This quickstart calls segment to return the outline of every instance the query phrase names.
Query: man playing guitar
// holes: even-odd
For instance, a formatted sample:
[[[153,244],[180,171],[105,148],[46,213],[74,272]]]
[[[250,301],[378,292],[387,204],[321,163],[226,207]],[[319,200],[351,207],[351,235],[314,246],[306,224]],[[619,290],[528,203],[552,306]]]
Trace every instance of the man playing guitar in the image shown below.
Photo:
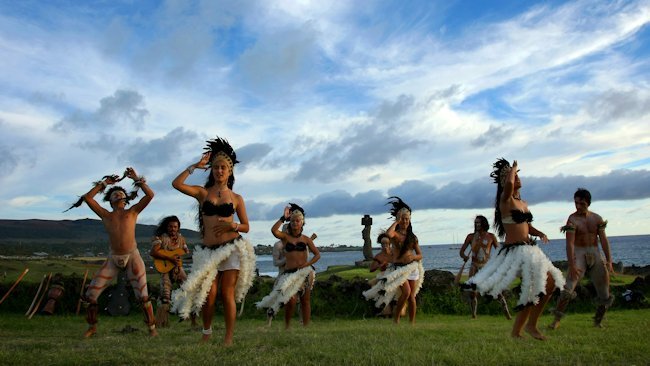
[[[156,319],[159,327],[165,327],[169,325],[169,314],[171,294],[174,283],[182,284],[186,280],[187,276],[183,268],[181,257],[182,256],[190,253],[184,238],[180,232],[180,220],[175,216],[169,216],[162,219],[158,227],[152,240],[152,247],[150,254],[154,261],[154,266],[161,275],[160,300]],[[192,316],[192,326],[195,326],[195,318]]]

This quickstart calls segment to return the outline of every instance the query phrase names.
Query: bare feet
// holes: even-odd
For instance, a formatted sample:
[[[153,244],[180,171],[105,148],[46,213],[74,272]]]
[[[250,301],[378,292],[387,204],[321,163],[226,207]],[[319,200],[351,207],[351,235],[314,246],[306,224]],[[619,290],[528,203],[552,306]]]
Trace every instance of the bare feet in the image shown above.
[[[233,342],[232,339],[224,339],[224,343],[222,344],[226,347],[228,347],[232,346]]]
[[[511,333],[511,337],[515,339],[524,339],[524,337],[520,334]]]
[[[210,340],[212,333],[212,327],[208,328],[210,329],[202,329],[202,334],[201,343],[206,343]]]
[[[83,336],[85,338],[89,338],[93,336],[97,333],[97,330],[96,325],[91,325],[85,332]]]
[[[536,327],[532,327],[526,326],[525,329],[526,332],[534,338],[540,340],[546,340],[546,338]]]
[[[548,328],[552,330],[555,330],[559,328],[560,324],[560,322],[556,320],[555,320],[550,324],[549,324]]]
[[[149,335],[152,337],[157,337],[158,335],[158,333],[155,327],[153,327],[149,329]]]

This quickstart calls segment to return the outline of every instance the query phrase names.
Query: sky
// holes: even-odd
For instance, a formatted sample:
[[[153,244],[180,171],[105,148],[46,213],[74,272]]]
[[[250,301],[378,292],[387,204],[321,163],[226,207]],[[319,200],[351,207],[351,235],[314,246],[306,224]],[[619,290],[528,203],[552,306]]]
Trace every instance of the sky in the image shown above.
[[[386,204],[388,196],[399,196],[412,207],[413,230],[422,245],[462,242],[480,213],[492,221],[496,188],[489,176],[495,159],[518,160],[524,198],[535,218],[533,224],[551,238],[561,238],[559,229],[574,209],[572,196],[578,186],[591,190],[593,197],[592,209],[609,221],[609,236],[650,233],[650,1],[369,1],[18,1],[0,1],[0,219],[71,220],[96,217],[87,206],[62,212],[104,175],[121,174],[128,165],[146,177],[156,196],[139,218],[140,223],[155,224],[166,215],[179,215],[183,227],[196,228],[196,201],[171,188],[171,181],[187,166],[198,161],[208,138],[225,137],[237,151],[234,191],[243,196],[251,225],[248,236],[255,245],[275,242],[269,230],[288,202],[296,202],[306,210],[306,233],[317,232],[317,245],[363,245],[361,219],[366,213],[373,217],[372,237],[392,223]],[[197,170],[187,182],[203,185],[208,173]]]

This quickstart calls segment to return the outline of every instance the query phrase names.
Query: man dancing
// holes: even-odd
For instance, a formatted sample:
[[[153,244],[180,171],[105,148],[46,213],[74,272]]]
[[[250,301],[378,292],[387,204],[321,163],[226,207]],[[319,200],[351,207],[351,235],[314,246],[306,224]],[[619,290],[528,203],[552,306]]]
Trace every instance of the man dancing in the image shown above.
[[[583,188],[578,188],[574,195],[575,212],[570,215],[565,226],[560,229],[566,233],[566,249],[568,265],[567,281],[561,293],[555,311],[554,309],[555,318],[548,328],[557,329],[563,316],[568,303],[576,296],[574,289],[587,271],[596,290],[598,299],[598,305],[594,319],[594,326],[600,327],[606,311],[614,301],[609,292],[609,272],[613,273],[612,259],[609,242],[605,232],[607,223],[600,215],[588,210],[591,203],[591,195],[589,191]],[[605,256],[605,262],[598,248],[599,240]]]
[[[494,234],[488,232],[489,228],[489,224],[487,218],[481,215],[477,215],[474,221],[474,232],[467,235],[465,241],[460,250],[460,255],[466,262],[470,257],[465,252],[468,246],[470,247],[471,260],[471,266],[469,272],[470,278],[476,274],[489,260],[492,248],[497,248],[499,244],[498,240]],[[477,317],[478,292],[472,291],[470,294],[470,301],[472,316],[473,319]],[[511,316],[505,299],[501,293],[497,298],[501,305],[505,316],[510,321]]]
[[[137,189],[127,196],[125,189],[119,186],[110,187],[103,200],[109,202],[113,211],[108,211],[95,201],[94,196],[108,186],[116,183],[121,180],[116,176],[107,176],[99,182],[87,193],[82,198],[95,213],[101,218],[109,238],[110,253],[107,259],[92,280],[85,294],[85,299],[88,303],[86,319],[89,325],[83,337],[90,337],[97,333],[98,309],[97,299],[106,288],[111,280],[117,275],[120,269],[126,269],[128,278],[133,288],[137,300],[141,302],[144,313],[144,321],[148,326],[150,336],[157,336],[152,305],[149,299],[146,277],[146,268],[138,250],[135,238],[135,228],[138,215],[153,199],[154,193],[146,183],[144,177],[139,177],[133,168],[127,167],[123,177],[128,177],[132,179],[135,186],[142,189],[146,195],[139,202],[127,209],[126,206],[130,200],[137,196]]]

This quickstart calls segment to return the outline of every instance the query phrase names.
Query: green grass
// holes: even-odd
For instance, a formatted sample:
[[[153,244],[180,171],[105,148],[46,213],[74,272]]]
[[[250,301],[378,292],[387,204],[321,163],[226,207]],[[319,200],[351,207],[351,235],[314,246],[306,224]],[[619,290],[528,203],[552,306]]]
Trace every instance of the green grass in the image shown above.
[[[15,259],[0,259],[0,274],[4,277],[6,272],[6,277],[0,282],[11,284],[15,281],[25,268],[29,268],[29,272],[25,276],[22,281],[29,283],[40,283],[44,275],[59,273],[66,275],[74,273],[82,277],[86,269],[89,269],[89,276],[92,276],[97,269],[101,266],[103,260],[95,258],[90,258],[87,260],[47,258],[49,259],[31,259],[27,260]]]
[[[350,265],[334,265],[336,266],[331,266],[325,271],[317,273],[317,280],[328,279],[331,275],[335,275],[347,280],[357,277],[365,279],[370,279],[375,277],[377,272],[371,273],[368,268],[361,267],[357,267]]]
[[[650,327],[650,310],[627,310],[607,313],[604,329],[592,328],[590,314],[578,314],[567,317],[558,331],[545,331],[549,339],[543,342],[529,338],[516,340],[509,337],[512,322],[497,316],[482,316],[474,321],[465,316],[418,315],[417,324],[412,326],[405,322],[397,326],[384,319],[328,320],[315,317],[311,327],[303,328],[296,322],[291,330],[285,331],[281,320],[276,320],[269,328],[263,319],[248,318],[237,321],[234,346],[227,348],[222,347],[223,323],[221,317],[215,316],[213,339],[207,344],[199,344],[200,332],[189,330],[189,324],[172,322],[171,328],[161,329],[159,338],[149,338],[139,315],[124,317],[100,316],[99,333],[87,341],[80,337],[86,326],[82,317],[63,316],[47,317],[38,316],[31,320],[15,314],[0,316],[0,364],[89,364],[108,365],[141,364],[298,365],[438,365],[455,364],[486,365],[572,365],[576,364],[613,365],[648,365],[646,332]],[[128,324],[140,330],[125,335],[119,332]],[[552,319],[545,315],[541,320],[542,325],[548,324]]]
[[[376,272],[372,273],[366,268],[362,268],[349,265],[337,265],[335,266],[330,266],[327,271],[324,271],[317,274],[317,279],[327,279],[330,275],[335,275],[347,280],[357,277],[365,279],[370,279],[376,277]],[[611,285],[629,285],[639,276],[635,275],[617,274],[610,275],[610,281]],[[590,282],[590,278],[586,277],[580,283],[584,285]],[[468,280],[468,275],[465,273],[461,278],[461,283]],[[512,287],[518,286],[521,281],[517,280],[512,283]]]

